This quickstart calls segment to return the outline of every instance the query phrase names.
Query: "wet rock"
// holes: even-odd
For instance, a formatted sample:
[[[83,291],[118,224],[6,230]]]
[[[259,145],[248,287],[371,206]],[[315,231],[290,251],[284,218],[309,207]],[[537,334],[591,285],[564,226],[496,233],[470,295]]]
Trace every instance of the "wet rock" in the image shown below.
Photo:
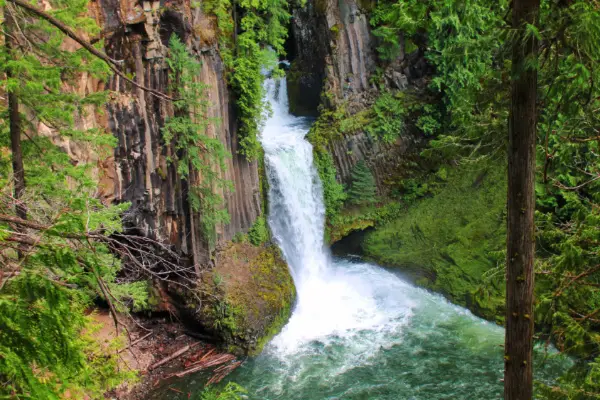
[[[338,102],[352,94],[370,89],[369,77],[376,67],[376,61],[373,38],[371,34],[367,15],[363,13],[354,0],[309,0],[306,6],[293,11],[292,33],[294,40],[296,57],[293,61],[296,73],[291,80],[290,96],[292,99],[295,93],[304,95],[293,100],[298,106],[298,110],[306,108],[316,111],[319,102],[313,102],[321,93],[329,97],[324,101]],[[309,96],[305,97],[306,92]]]

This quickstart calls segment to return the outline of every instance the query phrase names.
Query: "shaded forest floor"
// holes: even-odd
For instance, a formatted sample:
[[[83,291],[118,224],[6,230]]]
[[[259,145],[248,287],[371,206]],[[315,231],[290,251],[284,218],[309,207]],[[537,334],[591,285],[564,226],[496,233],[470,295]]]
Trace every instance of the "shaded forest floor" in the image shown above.
[[[171,390],[187,399],[192,393],[183,393],[174,386],[181,378],[176,375],[193,373],[192,369],[205,370],[218,365],[222,367],[214,369],[212,377],[219,377],[219,372],[230,366],[239,364],[233,355],[222,353],[212,344],[200,341],[189,335],[181,322],[171,321],[168,317],[127,319],[123,316],[118,332],[110,314],[104,310],[96,310],[92,317],[100,326],[94,337],[108,351],[118,351],[120,368],[137,371],[139,379],[125,383],[105,394],[107,398],[118,400],[143,400],[148,398],[152,392],[158,391],[163,392]],[[205,360],[216,360],[217,362],[212,365],[197,367]],[[111,347],[115,340],[125,344],[118,349]],[[222,364],[219,359],[225,360]]]

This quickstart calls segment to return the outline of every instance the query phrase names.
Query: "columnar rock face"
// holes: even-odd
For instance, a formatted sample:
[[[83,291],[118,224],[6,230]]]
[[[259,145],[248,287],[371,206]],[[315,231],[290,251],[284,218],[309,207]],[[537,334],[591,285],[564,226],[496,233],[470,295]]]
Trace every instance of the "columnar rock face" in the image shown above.
[[[336,167],[338,177],[341,182],[350,183],[353,167],[361,160],[366,161],[375,179],[379,195],[387,194],[390,181],[398,171],[401,166],[403,158],[407,151],[414,147],[418,139],[411,134],[402,136],[392,143],[385,143],[375,140],[367,135],[366,133],[362,131],[354,134],[344,135],[344,137],[332,141],[328,146]]]
[[[225,83],[223,62],[219,58],[214,18],[204,14],[199,7],[191,10],[189,2],[180,0],[161,5],[160,1],[98,0],[97,15],[104,34],[107,53],[114,59],[123,61],[124,68],[139,84],[168,94],[168,78],[165,60],[166,48],[171,35],[176,34],[202,62],[202,70],[197,79],[207,85],[206,98],[209,105],[207,118],[212,121],[205,133],[220,140],[232,156],[226,160],[226,170],[218,170],[219,175],[232,183],[232,189],[221,190],[231,221],[216,227],[216,247],[230,240],[237,232],[247,232],[261,212],[261,203],[257,162],[247,162],[244,157],[237,154],[238,148],[235,119],[230,94]],[[187,201],[188,182],[179,178],[173,164],[167,161],[175,156],[173,147],[162,141],[161,128],[168,116],[173,115],[172,103],[134,86],[115,75],[108,83],[108,89],[116,93],[107,106],[108,127],[119,140],[114,153],[114,199],[119,202],[130,201],[132,205],[125,218],[126,227],[132,232],[173,244],[181,254],[197,265],[209,263],[211,252],[205,233],[200,229],[202,215],[192,211]]]
[[[130,202],[131,206],[124,216],[124,225],[127,233],[151,238],[171,246],[181,257],[180,263],[193,265],[197,273],[197,285],[181,285],[174,282],[155,281],[155,293],[159,297],[158,308],[177,313],[190,328],[211,334],[231,347],[232,351],[247,353],[260,351],[266,340],[279,330],[289,316],[295,289],[286,265],[274,247],[255,247],[247,243],[236,245],[246,247],[245,255],[254,252],[262,257],[228,259],[223,256],[232,246],[232,238],[239,233],[246,233],[263,211],[258,162],[249,162],[239,154],[234,102],[226,83],[224,66],[219,54],[215,17],[204,14],[201,7],[191,8],[189,0],[176,0],[171,2],[126,0],[97,0],[94,11],[102,29],[107,55],[122,62],[122,68],[137,84],[172,96],[166,60],[168,43],[172,35],[177,35],[201,64],[201,70],[195,79],[205,85],[205,99],[208,105],[205,117],[208,122],[205,134],[220,141],[231,156],[225,160],[226,169],[213,164],[213,169],[222,179],[231,182],[231,187],[212,189],[222,196],[231,221],[216,225],[213,242],[202,227],[202,213],[193,211],[188,201],[190,185],[202,178],[191,171],[189,181],[180,178],[173,160],[177,158],[175,143],[165,143],[161,130],[167,119],[174,114],[173,103],[134,85],[117,76],[111,77],[106,85],[111,94],[102,125],[115,136],[118,142],[113,155],[100,164],[102,193],[106,201]],[[207,282],[214,284],[210,277],[223,271],[227,271],[225,282],[236,282],[225,288],[218,287],[220,303],[214,297],[202,295]],[[226,324],[233,316],[219,311],[228,303],[234,304],[238,324]]]
[[[292,74],[288,79],[291,97],[297,94],[297,98],[292,99],[292,111],[301,114],[314,114],[319,103],[321,93],[323,89],[332,96],[331,101],[338,101],[368,90],[370,86],[368,79],[376,66],[374,43],[369,26],[368,17],[355,0],[309,0],[305,7],[294,10],[292,23],[293,53],[295,57],[292,67]]]
[[[419,89],[425,87],[430,67],[419,50],[406,56],[402,50],[395,61],[383,63],[377,56],[377,41],[371,32],[369,10],[373,5],[370,1],[348,0],[308,0],[306,6],[294,10],[291,29],[293,42],[290,51],[293,57],[288,83],[292,112],[302,115],[312,115],[317,113],[317,106],[321,104],[327,108],[335,108],[342,105],[349,115],[353,115],[371,105],[380,93],[379,89],[369,81],[378,66],[384,71],[383,77],[387,88],[402,90]],[[390,174],[398,169],[404,155],[420,141],[419,136],[409,130],[393,143],[384,143],[370,137],[362,130],[335,136],[328,145],[328,151],[332,156],[336,167],[338,181],[349,183],[352,167],[360,160],[365,160],[375,177],[380,195],[386,193],[386,182],[391,178]]]

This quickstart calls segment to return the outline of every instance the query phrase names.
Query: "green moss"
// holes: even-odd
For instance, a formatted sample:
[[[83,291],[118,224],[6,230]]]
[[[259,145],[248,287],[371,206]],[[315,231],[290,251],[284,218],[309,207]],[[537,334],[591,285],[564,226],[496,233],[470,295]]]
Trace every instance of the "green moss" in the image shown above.
[[[376,222],[372,207],[366,206],[364,207],[356,207],[345,209],[328,222],[326,226],[326,241],[331,244],[332,244],[340,240],[354,231],[364,230],[371,227],[375,226]]]
[[[329,220],[335,217],[343,206],[343,204],[347,197],[344,188],[344,186],[337,181],[336,172],[333,159],[327,151],[314,150],[314,162],[322,184],[327,218]]]
[[[340,27],[338,24],[334,24],[336,25],[331,26],[330,31],[335,39],[337,39],[339,36],[340,31]]]
[[[231,352],[246,354],[258,354],[266,343],[279,331],[288,320],[295,297],[295,289],[286,264],[281,257],[279,250],[274,246],[263,248],[254,247],[248,243],[244,242],[233,245],[220,255],[220,262],[218,267],[212,271],[212,279],[204,278],[203,290],[206,294],[202,312],[205,317],[204,325],[222,339]],[[216,275],[219,279],[215,280]]]
[[[505,241],[505,167],[491,162],[489,165],[467,165],[442,173],[449,181],[431,197],[421,199],[387,223],[367,235],[364,246],[366,255],[384,265],[400,267],[412,274],[418,283],[448,296],[453,302],[470,308],[476,313],[492,320],[503,317],[503,260],[502,251]]]

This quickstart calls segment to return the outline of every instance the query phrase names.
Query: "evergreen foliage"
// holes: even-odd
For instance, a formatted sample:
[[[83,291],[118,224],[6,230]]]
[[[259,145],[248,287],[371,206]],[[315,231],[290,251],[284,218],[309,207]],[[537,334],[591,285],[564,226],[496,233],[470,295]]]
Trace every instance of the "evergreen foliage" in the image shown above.
[[[314,156],[315,157],[314,161],[323,187],[324,201],[328,219],[333,218],[339,211],[342,207],[344,202],[347,198],[347,195],[344,190],[344,186],[337,181],[336,174],[336,170],[334,165],[332,156],[328,153],[323,151],[315,151]]]
[[[323,187],[327,220],[329,224],[337,219],[345,201],[348,197],[343,184],[338,182],[334,161],[328,150],[335,141],[340,140],[347,134],[351,134],[365,130],[371,139],[389,143],[395,141],[402,133],[404,126],[404,119],[412,107],[412,100],[408,101],[408,96],[400,92],[384,91],[375,101],[373,105],[353,115],[349,115],[346,109],[346,105],[342,103],[332,110],[322,108],[319,117],[312,126],[307,138],[313,145],[314,162]]]
[[[371,171],[364,161],[360,160],[352,169],[351,178],[351,184],[348,191],[348,201],[353,204],[363,204],[374,203],[376,199],[376,191],[377,191],[375,179]]]
[[[537,327],[552,336],[560,349],[592,361],[600,349],[597,286],[600,282],[598,233],[599,184],[598,127],[600,51],[597,45],[600,36],[600,11],[596,3],[582,0],[566,1],[544,0],[542,4],[539,27],[527,26],[527,34],[536,36],[540,43],[540,59],[527,60],[526,67],[538,69],[539,108],[537,151],[537,208],[536,319]],[[509,2],[456,0],[446,1],[387,0],[379,2],[370,20],[380,41],[379,49],[382,60],[392,60],[402,49],[400,38],[402,33],[406,43],[405,52],[418,48],[437,70],[428,89],[442,100],[425,105],[417,126],[433,137],[423,154],[437,162],[472,163],[482,159],[500,160],[505,158],[507,135],[506,124],[509,105],[510,51],[516,39],[507,22]],[[589,398],[599,396],[598,361],[593,361],[563,379],[560,387],[548,388],[544,392],[550,398]]]
[[[217,224],[229,222],[229,215],[223,204],[223,199],[216,191],[225,188],[231,188],[231,182],[221,178],[220,171],[226,170],[225,159],[230,156],[219,139],[207,134],[208,124],[217,122],[207,118],[206,85],[196,80],[201,67],[200,63],[189,54],[186,46],[174,34],[170,39],[169,46],[170,52],[166,60],[169,67],[170,90],[177,94],[177,99],[173,103],[175,111],[174,116],[167,118],[162,129],[164,142],[172,144],[176,154],[168,161],[176,163],[178,174],[189,183],[188,200],[192,210],[200,213],[203,231],[211,247],[215,244],[215,228]]]
[[[268,229],[266,220],[264,216],[259,216],[251,228],[248,232],[248,239],[253,245],[258,246],[265,243],[269,241],[270,237],[269,231]]]
[[[459,148],[464,154],[483,148],[488,155],[500,151],[506,141],[505,124],[508,113],[508,76],[502,68],[508,54],[505,31],[508,2],[504,1],[434,0],[424,1],[411,0],[407,1],[382,1],[375,10],[371,19],[375,35],[380,38],[381,44],[379,48],[380,55],[385,59],[395,56],[400,49],[399,39],[402,32],[408,47],[426,46],[425,56],[437,71],[430,84],[431,91],[442,96],[442,102],[424,106],[422,114],[417,123],[426,133],[439,135],[430,143],[437,154],[441,152],[450,158]],[[427,44],[423,43],[423,36],[427,37]]]
[[[255,160],[260,154],[260,145],[258,138],[262,125],[269,112],[263,86],[264,76],[263,71],[273,70],[277,73],[277,56],[285,54],[284,45],[287,34],[287,25],[290,18],[288,1],[282,0],[212,0],[206,3],[206,10],[217,16],[220,42],[220,53],[228,70],[227,79],[236,96],[235,103],[240,124],[238,132],[240,151],[250,161]]]
[[[135,375],[118,369],[115,342],[108,348],[102,348],[92,335],[96,329],[86,311],[95,299],[102,299],[118,310],[125,311],[132,300],[141,308],[148,304],[144,283],[132,284],[117,279],[120,263],[109,249],[110,236],[121,231],[121,216],[129,204],[107,206],[96,197],[97,185],[92,165],[73,162],[66,152],[46,137],[36,134],[38,122],[53,129],[59,140],[75,142],[101,156],[109,154],[115,144],[114,136],[97,129],[79,130],[74,124],[106,102],[106,93],[81,94],[72,89],[83,73],[101,79],[107,76],[107,65],[83,49],[66,50],[65,35],[47,21],[33,17],[10,4],[2,3],[4,16],[11,15],[19,29],[12,30],[4,19],[3,29],[11,39],[11,45],[5,41],[0,46],[0,65],[3,70],[0,91],[16,96],[19,105],[21,128],[16,134],[22,146],[26,188],[21,198],[15,199],[12,194],[13,187],[8,110],[3,100],[0,105],[0,246],[0,398],[58,399],[63,398],[103,398],[105,392]],[[94,35],[100,31],[93,20],[87,17],[89,4],[83,0],[51,1],[48,14],[83,33]],[[26,209],[26,221],[14,212],[17,205]]]
[[[430,193],[417,200],[411,194],[408,208],[402,208],[389,221],[381,221],[377,229],[366,235],[364,250],[368,257],[384,265],[400,266],[414,277],[419,284],[442,293],[458,304],[469,307],[479,315],[499,322],[503,322],[504,298],[503,262],[506,233],[506,170],[502,162],[486,163],[482,162],[475,165],[467,164],[451,169],[445,177],[431,176],[423,185],[429,187]]]
[[[222,390],[217,390],[213,388],[207,388],[199,395],[199,400],[240,400],[246,397],[245,395],[247,392],[244,388],[237,384],[233,382],[229,382]]]
[[[404,124],[404,118],[406,115],[406,110],[401,92],[398,92],[396,96],[391,93],[386,91],[377,98],[372,108],[373,115],[370,119],[370,121],[365,127],[366,131],[371,135],[388,143],[392,142],[401,135]]]

